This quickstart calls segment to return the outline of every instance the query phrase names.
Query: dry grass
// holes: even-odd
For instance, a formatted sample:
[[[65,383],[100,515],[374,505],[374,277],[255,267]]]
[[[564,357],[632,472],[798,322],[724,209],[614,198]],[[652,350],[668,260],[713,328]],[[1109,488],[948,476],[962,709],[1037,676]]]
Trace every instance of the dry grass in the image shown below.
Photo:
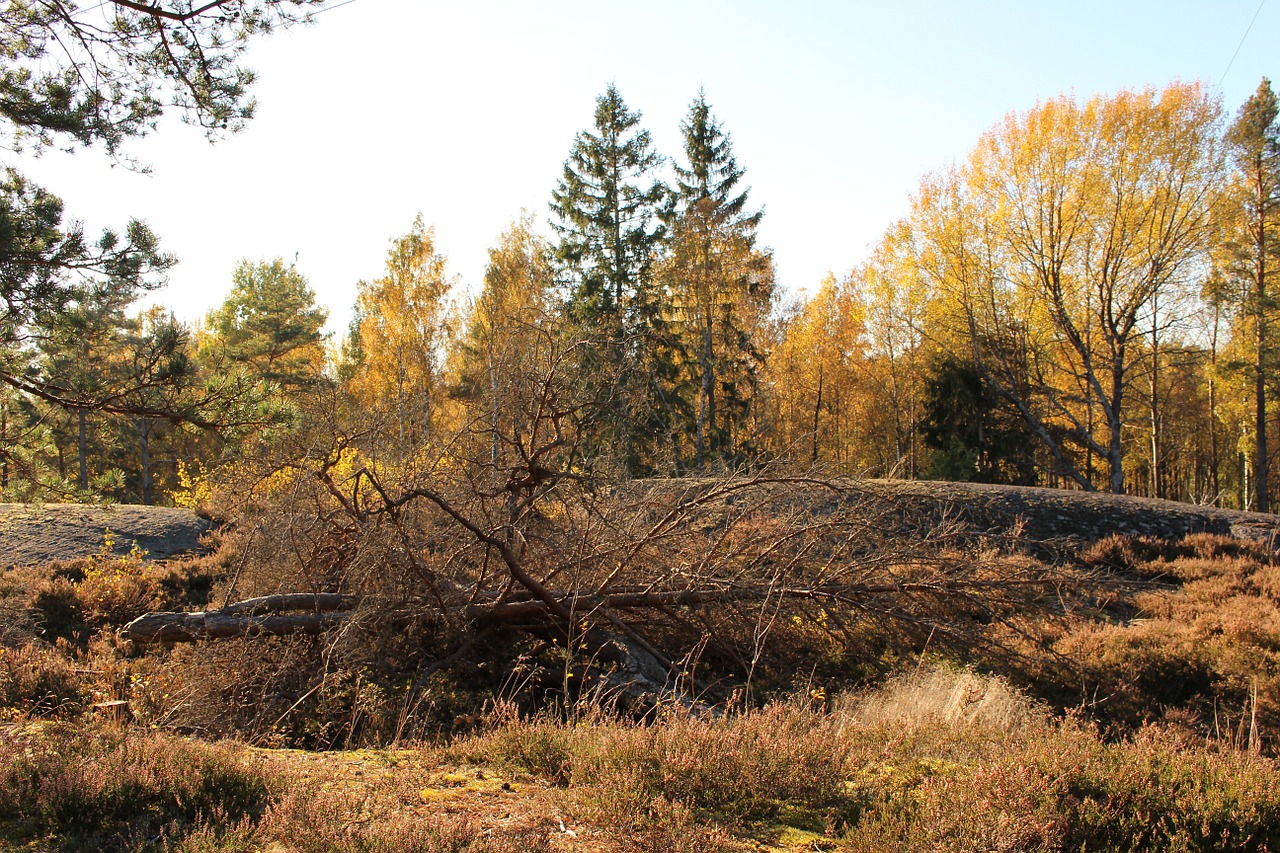
[[[69,724],[33,722],[16,725],[0,732],[0,837],[16,841],[47,839],[47,849],[63,851],[95,850],[110,851],[159,850],[164,839],[204,823],[232,824],[261,817],[269,802],[268,780],[242,766],[234,750],[106,726],[74,726]]]
[[[44,723],[9,728],[0,755],[0,838],[24,849],[308,853],[324,851],[592,851],[598,853],[776,850],[1127,851],[1280,850],[1280,775],[1272,761],[1153,728],[1112,743],[1087,726],[1049,720],[1039,706],[998,679],[956,669],[913,673],[865,695],[834,699],[830,712],[809,696],[715,719],[672,716],[644,725],[596,716],[573,722],[497,719],[493,729],[445,748],[325,753],[218,746],[113,728]]]
[[[877,850],[1280,850],[1280,778],[1272,761],[1280,723],[1280,560],[1262,545],[1201,534],[1173,542],[1114,537],[1097,544],[1060,574],[1074,581],[1025,612],[1007,595],[955,622],[983,641],[966,656],[960,633],[948,645],[923,622],[894,634],[871,615],[845,622],[817,607],[778,621],[770,636],[780,648],[773,666],[807,684],[801,696],[702,717],[671,713],[642,725],[596,710],[567,712],[564,693],[544,703],[501,704],[474,735],[412,753],[302,753],[215,746],[96,723],[85,711],[103,700],[123,700],[137,723],[265,744],[328,748],[386,744],[429,734],[493,699],[494,682],[510,680],[482,654],[515,654],[502,637],[473,660],[414,683],[416,634],[378,637],[357,631],[329,643],[302,638],[232,642],[143,653],[113,639],[110,628],[146,606],[181,606],[209,593],[218,565],[137,566],[119,558],[0,577],[0,726],[0,840],[34,850],[494,851]],[[549,642],[520,647],[531,671],[570,672],[564,648]],[[746,670],[709,650],[697,665],[700,685]],[[829,697],[835,687],[889,668],[902,672],[874,689]],[[992,551],[983,557],[1031,578],[1042,570],[1031,557]],[[921,668],[922,658],[961,662]]]
[[[972,670],[936,668],[915,671],[891,680],[877,691],[841,697],[835,704],[835,711],[845,716],[852,725],[861,727],[890,726],[911,730],[945,724],[973,730],[980,729],[1013,735],[1047,726],[1049,719],[1048,711],[1000,678],[980,675]]]
[[[0,720],[33,717],[39,718],[77,716],[93,700],[92,689],[67,653],[48,644],[29,643],[13,648],[0,647]]]
[[[1051,720],[1043,708],[998,678],[952,669],[912,673],[868,694],[837,698],[828,713],[808,698],[714,720],[679,717],[644,726],[597,719],[573,726],[544,719],[511,724],[454,746],[454,759],[486,756],[511,768],[549,772],[566,786],[562,799],[578,822],[630,840],[660,836],[696,839],[694,849],[729,849],[746,842],[784,847],[801,838],[807,849],[1008,851],[1275,849],[1280,840],[1280,779],[1272,762],[1148,728],[1134,738],[1108,743],[1094,729]]]
[[[1111,622],[1082,620],[1053,640],[1053,649],[1076,665],[1083,710],[1108,724],[1130,730],[1145,721],[1165,721],[1237,747],[1271,750],[1280,718],[1280,558],[1263,545],[1199,533],[1175,544],[1116,539],[1099,544],[1092,556],[1121,566],[1154,584],[1132,595],[1133,618]]]
[[[1122,851],[1275,850],[1280,843],[1280,795],[1274,763],[1238,753],[1219,753],[1152,730],[1120,743],[1106,743],[1087,730],[1064,725],[969,763],[936,765],[927,773],[906,776],[882,787],[881,798],[844,840],[850,850],[955,851],[1049,851],[1108,850]]]

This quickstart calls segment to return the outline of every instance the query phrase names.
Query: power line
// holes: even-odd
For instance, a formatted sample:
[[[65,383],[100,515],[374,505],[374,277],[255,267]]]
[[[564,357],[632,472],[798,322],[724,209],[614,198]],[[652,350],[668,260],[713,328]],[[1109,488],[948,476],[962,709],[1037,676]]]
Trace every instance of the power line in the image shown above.
[[[1218,83],[1217,90],[1220,94],[1225,79],[1259,15],[1262,9],[1265,4],[1266,0],[1261,1],[1254,15],[1244,33],[1237,47],[1220,78]],[[348,3],[353,0],[347,0]]]
[[[87,14],[105,6],[112,2],[112,0],[102,0],[95,5],[85,9],[78,9],[73,17],[78,18],[83,15]],[[344,0],[331,6],[327,6],[313,13],[312,17],[354,2],[356,0]]]
[[[312,13],[312,18],[316,16],[340,7],[356,2],[356,0],[341,0],[343,1],[324,8]]]
[[[94,11],[108,4],[109,0],[102,0],[97,5],[84,9],[77,10],[72,17],[76,18]]]

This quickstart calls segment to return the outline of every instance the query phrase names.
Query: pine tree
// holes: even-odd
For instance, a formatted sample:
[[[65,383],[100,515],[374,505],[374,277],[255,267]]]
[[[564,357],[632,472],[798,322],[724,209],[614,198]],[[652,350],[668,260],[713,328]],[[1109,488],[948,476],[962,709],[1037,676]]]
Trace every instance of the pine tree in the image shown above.
[[[661,446],[670,434],[672,402],[670,390],[674,367],[665,294],[655,285],[653,271],[667,235],[662,218],[668,207],[669,189],[653,176],[665,161],[653,148],[649,132],[639,128],[640,115],[629,110],[613,84],[597,99],[594,130],[579,132],[552,199],[553,227],[560,239],[554,253],[567,279],[566,316],[574,330],[588,340],[581,368],[600,404],[588,422],[586,454],[597,457],[610,452],[628,473],[645,473],[660,469]]]
[[[713,116],[704,94],[700,92],[682,126],[686,166],[677,165],[676,211],[673,221],[673,249],[666,271],[685,352],[690,353],[696,463],[701,466],[712,460],[723,463],[739,458],[747,448],[746,422],[758,393],[758,374],[764,360],[758,337],[772,307],[774,284],[771,255],[756,248],[756,235],[763,213],[747,209],[749,189],[738,187],[744,174],[733,156],[731,140]]]
[[[217,387],[205,387],[199,375],[188,328],[163,306],[155,305],[126,320],[124,348],[128,365],[135,370],[143,368],[154,377],[137,394],[148,409],[120,419],[116,450],[122,468],[129,472],[127,481],[132,496],[147,505],[155,504],[158,484],[165,485],[165,470],[158,464],[166,461],[170,488],[176,486],[176,441],[190,443],[192,439],[184,437],[181,422],[149,413],[182,409],[204,394],[217,391]],[[229,416],[237,407],[243,414],[257,403],[247,388],[240,388],[238,393],[224,399],[219,406]],[[194,454],[187,453],[188,463]],[[155,362],[156,368],[145,368]]]
[[[1235,213],[1233,233],[1227,239],[1228,264],[1238,282],[1238,319],[1251,326],[1253,345],[1251,370],[1253,383],[1255,447],[1254,466],[1254,510],[1269,512],[1269,455],[1267,441],[1267,376],[1271,363],[1271,343],[1267,317],[1274,310],[1275,296],[1269,289],[1269,281],[1280,243],[1280,126],[1277,120],[1280,108],[1269,80],[1264,78],[1257,90],[1244,104],[1226,136],[1236,173],[1232,196]]]
[[[324,364],[323,328],[328,312],[316,306],[315,295],[304,276],[295,267],[278,258],[269,262],[241,262],[233,273],[233,287],[224,304],[210,314],[208,324],[213,336],[209,344],[222,356],[250,371],[255,377],[277,386],[286,393],[295,393],[316,380]]]
[[[76,487],[83,494],[91,488],[89,454],[102,455],[95,420],[95,402],[105,392],[120,387],[127,370],[124,360],[127,323],[124,310],[133,297],[131,293],[102,288],[84,293],[74,304],[48,319],[50,324],[38,332],[43,384],[64,389],[66,400],[60,405],[70,417],[77,464]],[[95,489],[100,490],[107,484],[95,475]]]

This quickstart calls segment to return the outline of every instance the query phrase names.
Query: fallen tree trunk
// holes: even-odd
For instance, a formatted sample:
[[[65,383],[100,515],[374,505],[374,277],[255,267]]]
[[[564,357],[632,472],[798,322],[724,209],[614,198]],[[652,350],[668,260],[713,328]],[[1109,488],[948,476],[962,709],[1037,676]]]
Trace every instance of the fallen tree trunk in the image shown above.
[[[338,626],[350,616],[357,599],[353,596],[336,594],[289,593],[245,600],[217,610],[198,612],[160,612],[144,614],[123,627],[120,632],[123,638],[142,644],[166,642],[194,642],[211,639],[307,634],[314,635]],[[287,611],[309,609],[311,613],[291,613]]]
[[[297,610],[312,610],[318,612],[325,612],[341,610],[350,610],[358,601],[357,596],[337,593],[284,593],[249,599],[228,605],[215,612],[238,615],[256,615],[264,613],[280,613]]]
[[[921,595],[939,599],[961,597],[995,586],[1007,588],[1044,583],[1038,578],[993,581],[954,579],[930,583],[833,584],[820,586],[771,588],[750,586],[709,589],[647,590],[608,590],[592,594],[548,594],[551,604],[539,597],[513,601],[457,605],[471,622],[517,627],[537,624],[549,628],[573,621],[559,618],[560,613],[585,615],[594,613],[681,607],[697,608],[716,604],[753,602],[768,599],[804,599],[829,602],[865,602],[882,595]],[[286,634],[318,634],[335,627],[350,616],[358,597],[333,593],[285,593],[240,601],[217,610],[202,612],[159,612],[142,615],[121,629],[121,636],[139,643],[186,642],[244,636],[258,637]],[[288,613],[305,609],[311,613]]]
[[[276,636],[293,634],[316,635],[338,626],[351,616],[357,598],[345,595],[292,593],[245,600],[217,610],[202,612],[155,612],[138,617],[120,630],[121,637],[140,644],[195,642],[217,639]],[[703,704],[674,690],[669,675],[669,665],[634,641],[618,636],[602,636],[592,643],[594,655],[602,662],[612,664],[617,668],[596,674],[597,698],[617,705],[639,715],[648,714],[665,702],[675,702],[694,712],[710,713]],[[496,610],[497,621],[525,612],[518,606],[511,614]],[[287,613],[282,611],[312,608],[312,613]],[[540,600],[527,603],[540,606]]]

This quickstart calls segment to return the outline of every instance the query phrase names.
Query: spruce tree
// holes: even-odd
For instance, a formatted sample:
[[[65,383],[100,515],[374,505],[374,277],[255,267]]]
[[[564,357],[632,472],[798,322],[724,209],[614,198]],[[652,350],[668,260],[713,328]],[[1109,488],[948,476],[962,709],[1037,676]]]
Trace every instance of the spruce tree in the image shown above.
[[[666,235],[659,215],[668,196],[668,187],[652,176],[662,167],[664,160],[653,148],[650,132],[638,127],[642,115],[630,111],[612,83],[597,100],[593,130],[578,133],[552,200],[553,227],[560,239],[555,255],[573,279],[568,302],[572,318],[588,328],[634,318],[651,278],[651,267]]]
[[[665,242],[669,190],[655,175],[665,161],[654,149],[649,132],[639,127],[641,114],[630,111],[612,83],[597,100],[593,129],[578,133],[552,200],[553,227],[560,240],[554,251],[567,287],[564,312],[571,327],[588,342],[583,348],[583,374],[599,404],[585,422],[586,454],[597,457],[610,453],[629,474],[649,473],[665,467],[659,460],[670,431],[671,413],[670,387],[676,359],[672,358],[666,295],[654,284],[654,268]]]
[[[700,93],[690,106],[689,115],[681,124],[687,166],[676,165],[678,205],[683,212],[698,204],[708,205],[721,220],[739,230],[753,243],[756,230],[763,216],[763,211],[745,212],[750,188],[734,193],[745,173],[738,165],[732,151],[732,141],[712,114],[704,92]]]
[[[774,287],[771,256],[756,248],[756,234],[763,212],[748,210],[749,189],[740,186],[744,173],[733,156],[731,140],[713,116],[704,94],[700,92],[681,128],[684,140],[685,165],[677,165],[676,207],[673,218],[673,248],[666,275],[680,327],[683,349],[689,354],[685,394],[692,399],[693,423],[687,432],[694,437],[696,464],[741,462],[750,446],[749,416],[758,391],[758,373],[764,358],[758,335],[771,309]]]

